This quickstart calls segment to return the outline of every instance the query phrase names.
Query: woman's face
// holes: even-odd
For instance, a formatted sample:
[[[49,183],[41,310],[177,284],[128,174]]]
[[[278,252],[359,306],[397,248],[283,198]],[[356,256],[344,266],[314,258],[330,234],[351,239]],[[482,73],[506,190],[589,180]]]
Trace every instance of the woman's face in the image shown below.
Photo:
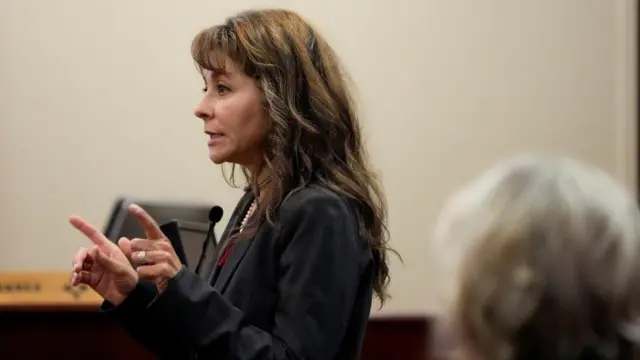
[[[228,58],[225,62],[225,73],[221,74],[206,70],[202,71],[205,83],[204,96],[195,109],[195,115],[204,121],[204,131],[208,136],[208,143],[209,157],[214,163],[219,164],[226,162],[235,163],[249,168],[257,166],[262,158],[262,144],[268,128],[268,124],[266,111],[262,106],[262,94],[254,79],[246,75]]]

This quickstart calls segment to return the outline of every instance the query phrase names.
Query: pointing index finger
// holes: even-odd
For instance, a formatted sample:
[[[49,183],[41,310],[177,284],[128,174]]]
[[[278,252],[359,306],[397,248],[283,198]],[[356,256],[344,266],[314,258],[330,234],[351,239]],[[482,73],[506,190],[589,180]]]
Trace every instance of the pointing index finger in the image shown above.
[[[148,239],[153,240],[164,239],[165,235],[164,234],[155,220],[143,209],[139,205],[135,204],[131,204],[129,207],[129,211],[137,218],[139,223],[145,232]]]
[[[109,243],[109,241],[98,229],[81,218],[76,216],[72,216],[69,220],[72,226],[81,232],[92,241],[95,245],[99,246],[104,245]]]

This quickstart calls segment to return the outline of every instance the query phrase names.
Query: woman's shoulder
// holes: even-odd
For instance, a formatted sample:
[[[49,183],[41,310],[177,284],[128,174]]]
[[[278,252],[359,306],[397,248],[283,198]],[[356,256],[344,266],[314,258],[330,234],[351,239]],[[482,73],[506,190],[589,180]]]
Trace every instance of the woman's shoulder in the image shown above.
[[[335,245],[344,246],[349,243],[359,246],[353,246],[354,253],[368,250],[368,246],[360,246],[368,243],[364,240],[359,228],[358,216],[348,199],[337,192],[325,186],[313,184],[293,191],[285,199],[280,207],[279,216],[276,227],[287,240],[292,240],[285,234],[296,234],[300,240],[309,245],[315,241],[322,242],[324,246],[330,247]],[[366,252],[368,260],[370,253]],[[353,241],[344,241],[348,239]]]
[[[336,192],[322,185],[312,184],[296,190],[292,191],[284,200],[281,207],[281,216],[285,218],[295,214],[302,217],[306,214],[319,217],[323,216],[333,217],[337,216],[350,218],[354,215],[349,206],[347,200]]]

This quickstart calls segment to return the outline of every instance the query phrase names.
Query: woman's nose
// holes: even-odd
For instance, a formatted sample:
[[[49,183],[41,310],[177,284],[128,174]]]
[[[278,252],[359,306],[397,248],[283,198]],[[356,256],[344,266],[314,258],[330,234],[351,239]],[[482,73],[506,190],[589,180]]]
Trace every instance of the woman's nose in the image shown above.
[[[199,104],[198,104],[194,110],[194,112],[195,116],[205,121],[208,119],[212,118],[214,113],[213,108],[213,104],[205,98],[203,98]]]

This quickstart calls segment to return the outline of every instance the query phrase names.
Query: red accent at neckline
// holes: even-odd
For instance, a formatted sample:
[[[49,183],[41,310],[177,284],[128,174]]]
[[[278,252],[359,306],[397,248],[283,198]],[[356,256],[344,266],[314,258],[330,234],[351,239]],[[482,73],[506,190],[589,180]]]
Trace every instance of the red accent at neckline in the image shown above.
[[[222,267],[220,266],[222,266],[226,263],[227,259],[235,245],[236,242],[234,241],[232,242],[231,242],[220,260],[219,259],[218,266]]]

